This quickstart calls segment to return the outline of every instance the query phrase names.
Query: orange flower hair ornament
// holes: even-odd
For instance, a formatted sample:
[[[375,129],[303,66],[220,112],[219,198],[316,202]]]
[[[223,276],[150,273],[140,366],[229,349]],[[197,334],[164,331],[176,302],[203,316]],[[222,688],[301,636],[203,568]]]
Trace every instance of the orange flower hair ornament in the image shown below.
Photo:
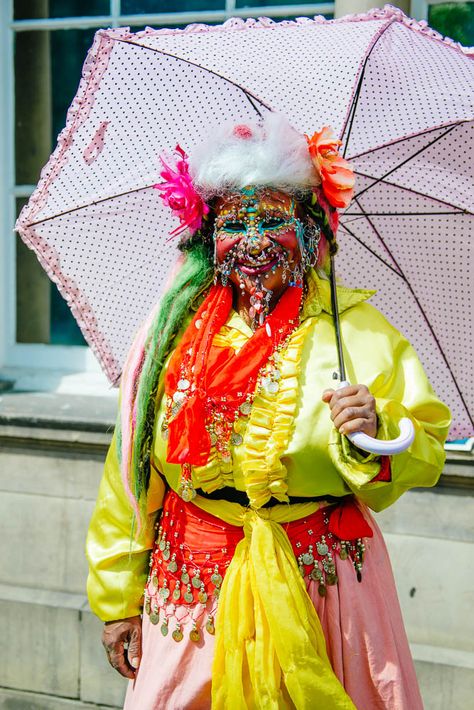
[[[353,170],[348,161],[340,156],[338,150],[342,142],[336,138],[331,127],[325,126],[319,132],[315,132],[312,137],[306,136],[310,156],[314,166],[321,178],[321,185],[324,195],[331,206],[335,208],[345,208],[349,205],[354,193],[355,176]]]

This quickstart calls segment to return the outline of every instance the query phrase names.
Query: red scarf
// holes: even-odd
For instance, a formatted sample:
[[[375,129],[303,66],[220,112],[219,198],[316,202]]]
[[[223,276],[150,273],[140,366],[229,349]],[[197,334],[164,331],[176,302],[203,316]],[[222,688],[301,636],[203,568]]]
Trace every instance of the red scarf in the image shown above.
[[[255,389],[259,373],[274,351],[284,342],[299,323],[299,313],[302,297],[302,288],[288,287],[271,313],[237,354],[230,348],[212,348],[213,338],[228,320],[232,304],[232,290],[230,286],[215,285],[211,289],[183,336],[171,358],[165,378],[165,393],[171,398],[178,389],[178,382],[184,378],[190,382],[185,399],[178,412],[169,422],[167,461],[171,463],[202,465],[207,463],[211,447],[210,437],[205,425],[210,421],[212,411],[218,411],[230,422],[234,421],[239,407]]]

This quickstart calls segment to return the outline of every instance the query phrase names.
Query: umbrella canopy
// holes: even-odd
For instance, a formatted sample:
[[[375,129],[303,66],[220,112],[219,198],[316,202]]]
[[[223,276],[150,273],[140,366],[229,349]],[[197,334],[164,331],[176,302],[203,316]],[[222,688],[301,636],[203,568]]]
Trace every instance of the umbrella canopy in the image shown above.
[[[469,237],[472,226],[472,187],[474,95],[474,64],[456,45],[392,7],[328,22],[322,17],[280,22],[233,19],[220,26],[193,25],[183,30],[152,30],[131,34],[126,28],[98,31],[83,69],[83,76],[56,149],[42,173],[38,187],[18,219],[17,228],[67,300],[85,336],[111,381],[116,383],[134,333],[160,295],[167,274],[176,257],[176,246],[165,239],[178,224],[152,187],[159,179],[158,155],[179,145],[189,150],[222,124],[243,123],[269,110],[286,114],[296,129],[308,133],[330,124],[344,141],[344,156],[351,161],[357,174],[355,198],[340,220],[338,271],[347,284],[379,289],[373,303],[413,342],[439,395],[450,404],[454,417],[452,439],[471,434],[473,404],[470,299]]]

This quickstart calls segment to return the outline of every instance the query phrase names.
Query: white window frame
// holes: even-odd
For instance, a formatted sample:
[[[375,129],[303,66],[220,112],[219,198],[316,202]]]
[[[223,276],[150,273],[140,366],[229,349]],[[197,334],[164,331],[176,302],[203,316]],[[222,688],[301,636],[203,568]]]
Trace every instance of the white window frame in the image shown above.
[[[16,250],[15,239],[12,233],[15,221],[17,197],[30,197],[35,185],[15,185],[15,160],[14,41],[15,33],[20,31],[75,29],[145,25],[163,26],[176,24],[183,25],[195,22],[221,22],[233,16],[248,17],[268,16],[276,18],[289,15],[297,16],[334,13],[335,2],[274,6],[243,9],[235,9],[235,0],[226,0],[225,10],[192,12],[121,15],[121,0],[110,0],[109,15],[89,17],[74,17],[28,20],[14,20],[13,0],[0,0],[0,104],[3,108],[0,112],[0,353],[0,379],[15,370],[27,369],[38,374],[52,372],[61,373],[68,372],[100,373],[100,368],[89,347],[40,344],[25,344],[16,342]]]

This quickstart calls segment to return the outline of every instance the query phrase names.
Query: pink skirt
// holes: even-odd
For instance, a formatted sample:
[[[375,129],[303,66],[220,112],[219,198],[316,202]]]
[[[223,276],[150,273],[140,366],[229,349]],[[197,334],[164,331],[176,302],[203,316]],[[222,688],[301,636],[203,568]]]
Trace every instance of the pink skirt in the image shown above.
[[[373,537],[367,540],[362,583],[356,581],[352,565],[336,557],[336,570],[339,581],[337,585],[327,587],[327,594],[323,598],[319,595],[317,582],[309,581],[307,589],[320,619],[327,643],[328,654],[335,673],[358,710],[423,710],[415,672],[404,628],[391,567],[383,537],[369,511],[365,509],[364,514],[373,531]],[[184,607],[181,625],[183,640],[177,643],[170,634],[163,636],[159,625],[153,625],[145,613],[143,619],[143,654],[136,680],[129,683],[124,710],[208,710],[211,706],[211,676],[215,637],[207,633],[201,635],[199,642],[189,641],[189,633],[193,627],[193,619],[212,612],[210,601],[205,605],[197,605],[192,615]],[[175,615],[179,618],[179,607]]]

